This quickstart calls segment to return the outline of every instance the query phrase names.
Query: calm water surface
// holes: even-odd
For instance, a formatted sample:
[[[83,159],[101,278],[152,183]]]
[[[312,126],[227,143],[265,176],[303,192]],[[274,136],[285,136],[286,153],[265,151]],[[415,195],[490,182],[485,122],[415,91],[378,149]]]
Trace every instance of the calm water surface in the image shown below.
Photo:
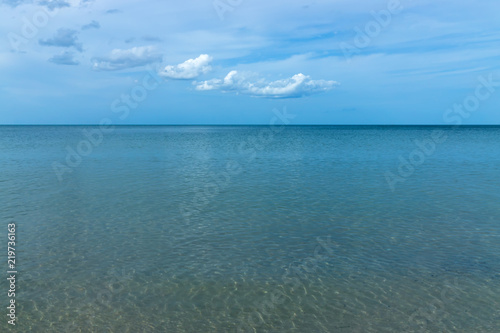
[[[6,249],[7,223],[16,223],[18,276],[16,297],[18,322],[14,330],[6,324],[8,281],[1,281],[3,309],[1,331],[39,332],[500,332],[500,127],[325,127],[294,126],[275,131],[265,126],[117,127],[110,133],[93,136],[96,146],[86,144],[83,130],[96,131],[97,127],[59,126],[1,126],[0,131],[0,193],[1,249]],[[433,146],[427,142],[435,129],[443,130],[446,140]],[[387,171],[400,178],[392,191],[386,179]],[[415,140],[428,143],[428,155],[420,155]],[[402,158],[420,165],[400,167]],[[86,157],[67,153],[80,150]]]

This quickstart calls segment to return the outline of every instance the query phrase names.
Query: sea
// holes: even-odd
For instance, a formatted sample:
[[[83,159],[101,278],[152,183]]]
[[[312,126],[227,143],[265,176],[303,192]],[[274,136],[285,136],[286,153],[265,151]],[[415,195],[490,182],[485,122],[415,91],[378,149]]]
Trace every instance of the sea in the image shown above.
[[[302,332],[306,333],[325,332],[500,332],[500,126],[83,126],[0,126],[0,248],[2,252],[0,291],[0,332]],[[16,304],[14,325],[9,307],[14,298]],[[8,257],[14,255],[16,265],[8,267]],[[11,295],[12,274],[15,278],[15,296]],[[15,234],[15,243],[9,243],[8,234]]]

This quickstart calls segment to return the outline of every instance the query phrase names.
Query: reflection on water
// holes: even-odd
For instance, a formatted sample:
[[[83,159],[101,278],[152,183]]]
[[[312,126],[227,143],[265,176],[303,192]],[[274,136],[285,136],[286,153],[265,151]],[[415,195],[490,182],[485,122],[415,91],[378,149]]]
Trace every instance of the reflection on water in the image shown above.
[[[17,223],[18,289],[16,296],[19,332],[427,332],[500,332],[500,155],[498,148],[500,128],[488,127],[444,128],[449,138],[392,193],[383,174],[397,169],[399,155],[406,156],[415,148],[413,141],[427,138],[432,127],[290,127],[264,141],[255,140],[264,127],[232,127],[120,127],[105,136],[102,144],[59,182],[51,166],[54,161],[64,162],[66,145],[75,146],[82,138],[82,127],[0,127],[0,183],[1,221]],[[1,281],[1,290],[8,290],[7,281]],[[4,322],[2,330],[15,331]],[[6,248],[6,239],[0,239],[0,247]],[[228,161],[235,168],[228,174]]]

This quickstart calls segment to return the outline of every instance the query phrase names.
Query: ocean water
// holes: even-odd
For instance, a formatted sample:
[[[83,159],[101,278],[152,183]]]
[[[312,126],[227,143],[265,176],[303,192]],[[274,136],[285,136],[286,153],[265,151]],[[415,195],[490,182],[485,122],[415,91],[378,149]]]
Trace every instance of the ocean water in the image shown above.
[[[273,128],[260,126],[121,126],[105,133],[93,126],[0,126],[0,219],[2,228],[0,245],[5,257],[2,269],[7,277],[7,224],[16,223],[16,327],[7,324],[8,280],[1,279],[2,332],[406,332],[500,332],[500,127],[360,126],[293,126]]]

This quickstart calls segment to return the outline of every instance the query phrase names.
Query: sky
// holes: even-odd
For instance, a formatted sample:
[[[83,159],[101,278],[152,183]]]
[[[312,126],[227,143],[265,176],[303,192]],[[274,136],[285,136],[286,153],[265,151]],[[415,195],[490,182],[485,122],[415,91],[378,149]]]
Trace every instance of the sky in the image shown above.
[[[99,124],[104,118],[118,124],[268,124],[277,110],[293,115],[293,124],[500,124],[500,2],[496,0],[384,0],[265,0],[190,0],[186,1],[74,0],[0,0],[0,124]]]

